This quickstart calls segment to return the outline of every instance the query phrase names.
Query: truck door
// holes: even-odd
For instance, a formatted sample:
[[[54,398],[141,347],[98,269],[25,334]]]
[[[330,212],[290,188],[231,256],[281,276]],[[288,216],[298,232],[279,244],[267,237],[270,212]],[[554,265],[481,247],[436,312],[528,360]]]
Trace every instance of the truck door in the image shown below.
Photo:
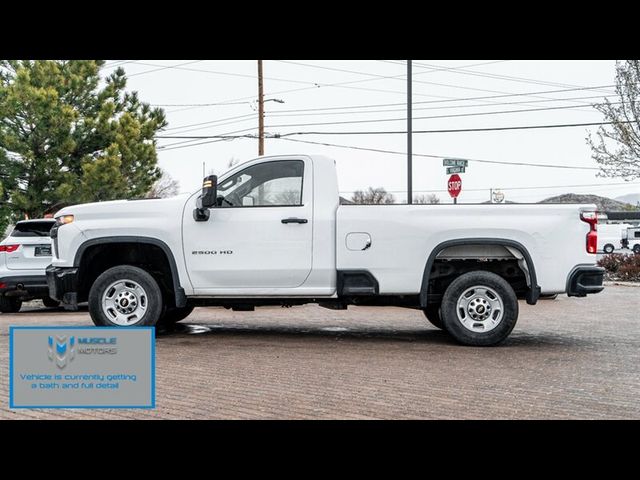
[[[196,291],[204,289],[227,288],[247,289],[256,288],[293,288],[302,285],[311,271],[312,263],[312,234],[313,222],[312,193],[312,164],[310,159],[265,160],[254,163],[223,179],[218,186],[218,207],[210,209],[209,221],[197,222],[191,217],[198,196],[193,196],[183,218],[183,240],[185,260],[192,285]]]

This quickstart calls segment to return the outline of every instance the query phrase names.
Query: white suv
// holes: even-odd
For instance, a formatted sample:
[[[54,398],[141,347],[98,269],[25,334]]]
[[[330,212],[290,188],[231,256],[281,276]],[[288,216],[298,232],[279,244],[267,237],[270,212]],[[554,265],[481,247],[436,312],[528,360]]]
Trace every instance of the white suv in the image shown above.
[[[19,311],[23,301],[34,299],[42,299],[45,307],[57,307],[59,303],[49,297],[45,269],[51,263],[52,253],[52,244],[49,232],[55,223],[54,219],[22,220],[17,222],[10,235],[0,243],[0,312],[7,313],[14,313]]]

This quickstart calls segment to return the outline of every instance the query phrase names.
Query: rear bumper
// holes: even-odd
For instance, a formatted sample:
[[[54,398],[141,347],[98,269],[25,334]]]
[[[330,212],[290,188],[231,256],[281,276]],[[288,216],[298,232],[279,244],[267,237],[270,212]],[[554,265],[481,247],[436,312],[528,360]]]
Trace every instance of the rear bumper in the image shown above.
[[[10,297],[41,297],[48,296],[48,287],[47,280],[45,275],[19,275],[15,276],[8,276],[0,277],[0,295]]]
[[[567,285],[567,296],[583,297],[589,294],[593,294],[601,292],[604,288],[603,284],[605,269],[600,267],[579,265],[575,267],[568,276]]]
[[[55,267],[51,264],[46,270],[46,282],[48,285],[48,296],[65,304],[74,306],[77,305],[77,287],[78,267]]]

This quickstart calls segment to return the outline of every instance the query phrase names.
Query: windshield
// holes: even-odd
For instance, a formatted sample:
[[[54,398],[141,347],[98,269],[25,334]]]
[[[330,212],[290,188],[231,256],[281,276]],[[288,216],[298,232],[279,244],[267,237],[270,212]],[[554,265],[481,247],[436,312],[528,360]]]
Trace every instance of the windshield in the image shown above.
[[[29,222],[21,222],[16,225],[10,235],[12,237],[42,237],[49,236],[49,233],[55,222],[53,221],[33,221]]]

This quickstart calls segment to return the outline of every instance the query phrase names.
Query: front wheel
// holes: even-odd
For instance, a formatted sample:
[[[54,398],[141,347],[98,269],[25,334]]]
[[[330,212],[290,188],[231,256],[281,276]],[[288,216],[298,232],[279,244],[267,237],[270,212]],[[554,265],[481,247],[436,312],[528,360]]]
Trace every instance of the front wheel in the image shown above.
[[[22,300],[16,297],[10,297],[0,296],[0,312],[5,313],[16,313],[20,311],[22,304]]]
[[[634,254],[640,254],[640,244],[636,244],[635,246],[634,244],[633,250]]]
[[[614,252],[615,248],[612,244],[607,244],[603,247],[603,251],[608,254],[610,254]]]
[[[512,287],[501,277],[492,272],[482,271],[472,271],[462,275],[452,282],[444,293],[441,309],[442,320],[445,328],[457,341],[465,345],[482,346],[490,346],[499,344],[506,339],[513,329],[517,321],[518,315],[518,303],[516,295]]]
[[[124,327],[131,326],[152,326],[156,324],[163,310],[162,294],[157,282],[149,273],[138,267],[124,265],[111,268],[102,273],[93,284],[90,291],[88,301],[90,315],[95,325]]]

